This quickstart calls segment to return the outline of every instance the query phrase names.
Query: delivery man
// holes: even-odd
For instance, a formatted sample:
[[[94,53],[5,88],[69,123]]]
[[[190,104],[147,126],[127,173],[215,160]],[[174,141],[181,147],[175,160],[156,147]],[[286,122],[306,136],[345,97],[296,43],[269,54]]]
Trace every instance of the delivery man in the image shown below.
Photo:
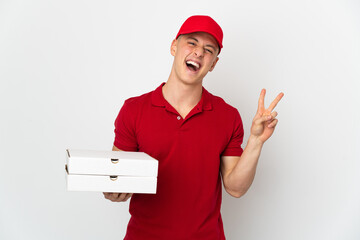
[[[273,133],[278,122],[274,108],[283,96],[281,92],[267,109],[264,105],[265,89],[261,90],[257,112],[252,123],[249,139],[245,148],[241,148],[244,134],[242,122],[238,110],[225,102],[222,98],[213,95],[202,86],[204,77],[215,68],[222,45],[223,33],[221,28],[211,17],[198,15],[189,17],[182,25],[175,39],[172,41],[170,51],[174,59],[170,75],[167,81],[160,84],[155,90],[145,94],[127,99],[124,103],[115,122],[115,138],[113,150],[145,152],[159,161],[157,194],[104,193],[105,198],[115,202],[127,201],[131,196],[130,209],[131,218],[128,224],[125,240],[221,240],[225,238],[220,210],[222,194],[221,176],[225,190],[232,196],[238,198],[246,193],[253,181],[258,161],[263,144]]]

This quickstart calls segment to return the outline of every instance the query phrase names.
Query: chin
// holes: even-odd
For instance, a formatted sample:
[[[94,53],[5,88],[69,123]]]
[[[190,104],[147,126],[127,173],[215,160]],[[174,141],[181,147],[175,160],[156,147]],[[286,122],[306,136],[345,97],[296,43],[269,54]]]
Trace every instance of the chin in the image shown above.
[[[202,84],[202,79],[196,79],[193,78],[189,79],[182,79],[182,82],[187,85],[195,85]]]
[[[183,82],[187,82],[186,83],[194,85],[195,84],[202,84],[203,80],[205,76],[199,75],[201,74],[197,75],[193,75],[193,76],[186,74],[185,73],[183,78],[181,78]]]

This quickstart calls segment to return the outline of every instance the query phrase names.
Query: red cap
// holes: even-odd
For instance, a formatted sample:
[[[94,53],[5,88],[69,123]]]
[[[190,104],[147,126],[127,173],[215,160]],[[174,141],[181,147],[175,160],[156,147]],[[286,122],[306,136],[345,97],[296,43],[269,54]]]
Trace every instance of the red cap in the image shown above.
[[[176,39],[182,34],[187,34],[195,32],[205,32],[211,34],[216,40],[219,46],[219,54],[223,46],[222,44],[223,36],[223,32],[221,28],[211,17],[202,15],[196,15],[190,17],[184,22],[179,31],[176,37]]]

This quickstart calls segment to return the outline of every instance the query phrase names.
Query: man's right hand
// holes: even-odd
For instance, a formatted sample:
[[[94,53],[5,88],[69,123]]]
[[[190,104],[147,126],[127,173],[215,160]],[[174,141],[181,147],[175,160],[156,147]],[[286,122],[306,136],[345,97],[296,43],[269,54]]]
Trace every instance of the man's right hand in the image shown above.
[[[105,198],[113,202],[125,202],[134,194],[132,193],[115,193],[109,192],[105,192],[103,193]]]

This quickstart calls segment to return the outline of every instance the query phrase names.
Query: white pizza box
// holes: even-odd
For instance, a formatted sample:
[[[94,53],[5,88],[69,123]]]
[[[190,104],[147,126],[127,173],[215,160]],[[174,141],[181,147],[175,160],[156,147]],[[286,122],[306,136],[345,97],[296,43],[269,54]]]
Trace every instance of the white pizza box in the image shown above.
[[[86,175],[70,174],[67,170],[66,174],[67,184],[67,191],[91,191],[108,192],[131,193],[142,193],[155,194],[157,185],[157,177],[145,177],[123,176],[117,176],[95,175]]]
[[[89,175],[98,175],[117,176],[121,175],[126,176],[149,177],[157,177],[158,171],[158,161],[147,154],[142,152],[114,151],[83,150],[75,150],[67,149],[67,154],[66,163],[69,175],[75,174],[78,175],[84,174]]]

